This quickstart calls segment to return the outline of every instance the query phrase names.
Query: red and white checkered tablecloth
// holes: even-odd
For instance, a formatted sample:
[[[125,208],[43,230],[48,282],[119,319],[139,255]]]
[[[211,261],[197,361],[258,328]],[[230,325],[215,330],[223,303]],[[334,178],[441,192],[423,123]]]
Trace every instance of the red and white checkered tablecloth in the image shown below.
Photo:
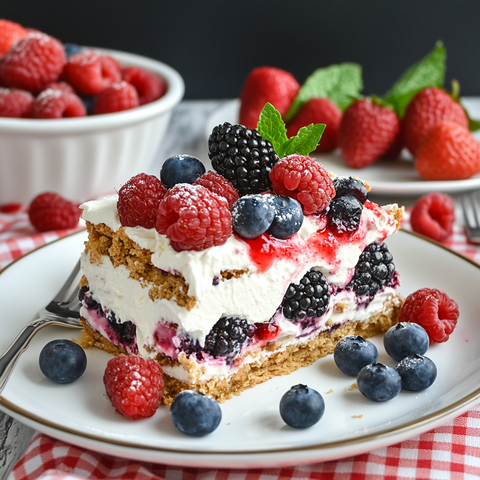
[[[336,480],[471,479],[480,479],[480,405],[442,426],[409,440],[364,454],[340,460],[285,468],[271,468],[250,470],[206,469],[186,468],[126,460],[82,449],[39,433],[35,434],[25,453],[10,473],[8,480],[70,480],[87,479],[154,480],[158,479],[175,480],[279,480],[297,479]],[[29,224],[25,210],[12,214],[0,214],[0,270],[12,261],[39,246],[63,236],[71,231],[60,231],[37,234]],[[468,243],[461,225],[456,225],[452,236],[445,245],[480,263],[480,247]],[[409,229],[408,212],[403,227]]]

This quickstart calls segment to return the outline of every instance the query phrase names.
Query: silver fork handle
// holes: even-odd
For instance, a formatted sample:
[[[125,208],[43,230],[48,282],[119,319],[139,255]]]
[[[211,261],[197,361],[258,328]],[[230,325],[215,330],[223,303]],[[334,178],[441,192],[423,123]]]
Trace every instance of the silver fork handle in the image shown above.
[[[0,358],[0,394],[1,394],[12,372],[22,353],[27,349],[30,342],[33,337],[38,331],[51,322],[49,319],[36,319],[29,323],[20,333]]]

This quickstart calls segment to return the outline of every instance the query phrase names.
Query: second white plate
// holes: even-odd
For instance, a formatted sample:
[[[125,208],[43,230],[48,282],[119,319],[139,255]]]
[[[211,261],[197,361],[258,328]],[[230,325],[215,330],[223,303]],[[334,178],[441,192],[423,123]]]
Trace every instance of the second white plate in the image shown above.
[[[383,159],[363,169],[350,169],[344,162],[338,151],[328,154],[316,154],[312,155],[319,161],[324,164],[327,170],[343,176],[359,176],[371,186],[374,193],[380,195],[388,195],[392,194],[403,195],[419,195],[436,191],[447,193],[453,193],[480,188],[480,175],[465,180],[447,181],[428,181],[422,180],[415,170],[413,164],[413,160],[406,154],[399,160]],[[237,123],[240,101],[236,99],[225,103],[208,118],[205,128],[205,133],[208,137],[215,126],[226,122]],[[475,97],[461,99],[463,104],[473,118],[480,118],[480,98]],[[480,133],[476,132],[475,137],[480,140]]]

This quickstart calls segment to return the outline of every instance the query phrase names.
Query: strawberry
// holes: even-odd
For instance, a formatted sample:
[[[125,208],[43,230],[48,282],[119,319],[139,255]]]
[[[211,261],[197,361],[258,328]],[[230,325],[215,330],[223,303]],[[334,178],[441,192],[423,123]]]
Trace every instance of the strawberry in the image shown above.
[[[317,97],[311,99],[305,103],[291,121],[287,125],[287,132],[288,138],[296,135],[301,127],[313,124],[325,123],[326,127],[322,135],[320,143],[316,150],[318,152],[328,152],[337,148],[338,140],[338,132],[342,116],[340,108],[330,99],[323,97]]]
[[[400,120],[393,109],[379,104],[371,98],[357,100],[349,106],[343,115],[339,130],[338,143],[346,163],[350,168],[364,168],[386,154],[397,140],[400,133]]]
[[[480,172],[480,144],[467,129],[457,123],[450,121],[444,121],[431,129],[420,146],[415,161],[415,168],[422,178],[426,180],[449,180],[466,179]]]
[[[436,87],[429,87],[418,92],[409,104],[406,110],[402,125],[405,144],[413,156],[416,157],[421,144],[430,129],[439,123],[445,120],[453,121],[468,129],[468,118],[462,106],[457,102],[443,89]]]
[[[300,86],[296,79],[288,72],[284,70],[272,67],[258,67],[251,71],[244,83],[240,98],[241,102],[239,117],[239,123],[249,128],[256,128],[260,113],[267,102],[271,103],[279,112],[283,116],[286,114],[293,100],[297,94]]]

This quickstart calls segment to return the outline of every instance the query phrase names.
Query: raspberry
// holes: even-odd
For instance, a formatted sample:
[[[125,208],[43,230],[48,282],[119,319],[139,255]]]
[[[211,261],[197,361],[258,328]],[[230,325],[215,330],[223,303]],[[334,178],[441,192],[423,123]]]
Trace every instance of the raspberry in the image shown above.
[[[440,290],[428,288],[422,288],[407,297],[400,311],[398,321],[401,322],[411,322],[416,323],[421,326],[426,330],[431,342],[441,343],[447,341],[450,335],[455,330],[459,315],[459,311],[457,303]]]
[[[161,202],[157,211],[156,230],[161,234],[165,234],[170,240],[172,246],[176,251],[191,250],[200,251],[215,246],[224,244],[232,232],[232,220],[226,199],[217,195],[200,185],[178,184],[169,190]]]
[[[65,63],[65,53],[62,44],[54,38],[42,33],[29,33],[27,36],[15,43],[2,60],[0,64],[0,81],[6,86],[12,88],[17,88],[30,91],[36,94],[43,90],[49,83],[54,82],[59,78]]]
[[[18,212],[22,209],[22,204],[14,202],[0,205],[0,213],[9,214],[14,214]]]
[[[346,163],[350,168],[364,168],[389,152],[398,141],[400,133],[400,121],[396,113],[390,108],[378,104],[370,98],[354,101],[343,114],[339,130],[338,143]]]
[[[300,128],[312,124],[325,123],[326,127],[322,135],[320,143],[315,151],[320,152],[328,152],[334,150],[338,145],[338,131],[341,123],[342,113],[339,107],[331,99],[320,97],[311,99],[303,105],[296,115],[287,125],[287,133],[288,137],[295,136]]]
[[[271,103],[279,112],[283,116],[286,114],[300,87],[296,79],[287,71],[272,67],[265,66],[257,68],[251,71],[246,80],[243,86],[241,94],[241,103],[239,115],[239,124],[254,130],[257,126],[260,113],[267,102]]]
[[[453,199],[449,196],[440,192],[435,192],[422,196],[414,205],[411,214],[410,220],[412,229],[416,232],[440,242],[445,241],[451,234],[453,229],[453,225],[455,221],[455,205]]]
[[[167,85],[164,80],[146,70],[138,67],[127,67],[122,70],[122,79],[134,86],[138,94],[139,100],[139,104],[142,105],[156,100],[164,95],[167,89]]]
[[[24,27],[17,23],[4,19],[0,19],[0,56],[6,54],[11,47],[12,47],[14,43],[23,38],[29,33]]]
[[[133,86],[123,80],[112,84],[99,94],[94,104],[93,114],[102,114],[118,112],[138,107],[139,105],[139,101],[137,92]]]
[[[79,117],[86,116],[87,112],[85,106],[82,101],[77,95],[58,89],[45,89],[36,99],[31,113],[32,118],[54,119],[58,118]]]
[[[211,171],[207,171],[196,180],[193,184],[196,185],[201,185],[203,186],[212,192],[227,199],[230,209],[232,208],[234,203],[239,199],[239,195],[231,183],[226,180],[223,176],[215,173]]]
[[[148,229],[155,228],[156,214],[159,203],[164,196],[167,190],[163,184],[156,176],[140,173],[132,178],[120,188],[117,207],[120,221],[122,226],[133,227],[140,226]]]
[[[86,50],[70,57],[64,67],[62,77],[77,90],[84,95],[96,95],[112,84],[121,80],[121,68],[119,64],[113,57],[106,55],[102,55],[91,50]]]
[[[461,105],[457,102],[445,91],[437,87],[429,87],[416,94],[407,107],[403,121],[402,127],[405,144],[413,156],[417,156],[420,146],[431,128],[443,121],[452,121],[468,129],[468,119],[466,114]]]
[[[115,409],[121,414],[132,419],[137,419],[151,417],[156,412],[163,393],[163,383],[162,369],[156,361],[136,356],[118,356],[109,360],[103,377],[103,381],[105,386],[107,395]]]
[[[34,96],[29,92],[24,90],[0,88],[0,116],[5,117],[28,118],[30,115],[34,102]]]
[[[54,230],[70,229],[77,226],[81,212],[78,205],[65,199],[56,193],[50,192],[45,192],[35,197],[31,203],[28,212],[30,221],[35,228],[40,232]]]
[[[272,189],[276,194],[289,196],[295,199],[301,203],[304,214],[308,215],[320,212],[326,208],[335,194],[333,183],[326,169],[313,159],[309,157],[293,154],[282,159],[275,165],[270,173],[270,177],[272,184]]]
[[[75,94],[75,91],[71,85],[63,81],[58,81],[60,82],[53,82],[49,84],[45,87],[45,90],[50,89],[54,89],[59,90],[70,93]]]

